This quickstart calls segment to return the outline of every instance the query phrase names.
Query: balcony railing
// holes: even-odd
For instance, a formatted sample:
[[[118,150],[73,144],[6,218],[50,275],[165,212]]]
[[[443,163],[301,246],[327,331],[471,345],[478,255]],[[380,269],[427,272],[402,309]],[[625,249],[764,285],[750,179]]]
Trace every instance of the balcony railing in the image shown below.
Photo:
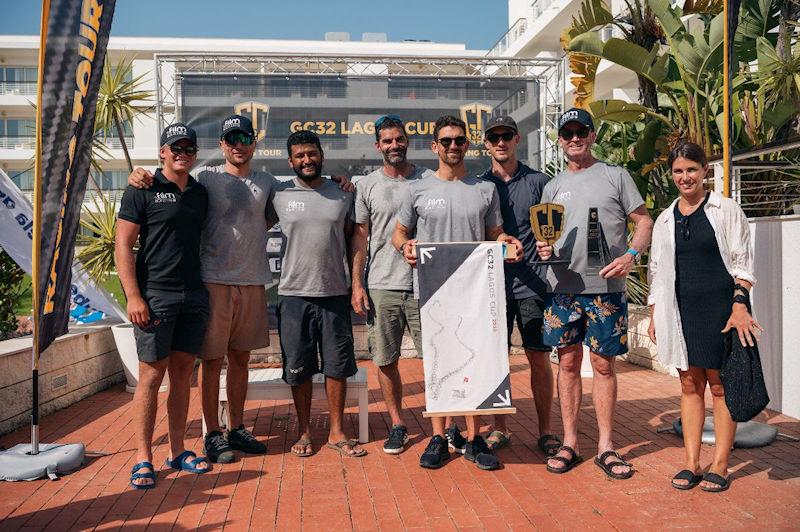
[[[37,96],[37,83],[33,82],[0,82],[0,96],[9,95]]]
[[[531,5],[532,13],[533,20],[537,20],[556,0],[534,0]]]
[[[118,137],[106,137],[104,140],[104,144],[111,149],[122,149],[122,144]],[[124,139],[127,149],[130,150],[134,148],[134,137],[124,137]]]
[[[527,31],[528,21],[526,18],[519,18],[500,39],[496,42],[487,55],[491,57],[500,57],[505,55],[507,51],[518,38]]]
[[[0,149],[35,149],[35,137],[31,136],[0,136]]]

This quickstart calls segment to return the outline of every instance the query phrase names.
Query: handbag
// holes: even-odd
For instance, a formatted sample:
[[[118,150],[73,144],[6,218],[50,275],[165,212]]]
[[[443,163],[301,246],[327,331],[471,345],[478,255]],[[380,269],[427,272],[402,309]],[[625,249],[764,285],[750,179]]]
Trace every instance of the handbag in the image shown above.
[[[768,394],[765,383],[757,344],[754,341],[754,346],[743,346],[740,341],[736,330],[732,329],[725,336],[726,357],[720,370],[720,376],[725,394],[725,401],[734,422],[744,422],[749,421],[765,409],[770,400]]]

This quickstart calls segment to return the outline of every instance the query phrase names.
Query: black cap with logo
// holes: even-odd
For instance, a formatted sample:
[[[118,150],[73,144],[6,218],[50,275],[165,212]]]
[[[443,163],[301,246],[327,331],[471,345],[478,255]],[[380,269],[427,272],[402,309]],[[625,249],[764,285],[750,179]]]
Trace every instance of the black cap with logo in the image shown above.
[[[245,116],[239,115],[231,115],[223,121],[221,128],[220,138],[222,138],[229,133],[234,132],[241,132],[252,137],[256,135],[251,120]]]
[[[163,130],[160,138],[161,146],[170,145],[180,140],[187,139],[191,141],[195,145],[197,145],[197,136],[195,131],[187,125],[183,123],[175,123],[168,126]]]
[[[484,129],[484,133],[488,132],[492,129],[498,127],[505,127],[514,131],[515,133],[519,131],[516,123],[510,116],[504,115],[493,117],[489,120]]]
[[[558,127],[559,133],[566,124],[571,122],[575,122],[589,128],[589,130],[594,131],[594,126],[592,117],[590,113],[583,109],[575,108],[571,108],[561,115],[558,122]]]

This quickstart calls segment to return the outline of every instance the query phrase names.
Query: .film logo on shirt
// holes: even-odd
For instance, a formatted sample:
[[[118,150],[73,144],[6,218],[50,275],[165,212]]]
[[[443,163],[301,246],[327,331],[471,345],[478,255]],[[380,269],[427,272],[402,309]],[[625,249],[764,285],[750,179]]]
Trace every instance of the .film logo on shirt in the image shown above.
[[[305,202],[301,201],[288,201],[286,208],[286,212],[305,212]]]
[[[168,192],[158,192],[155,194],[154,203],[173,203],[177,202],[177,197],[174,193]]]
[[[444,209],[446,206],[446,200],[442,198],[432,198],[427,200],[424,208],[425,210],[440,209]]]
[[[560,192],[556,197],[556,201],[565,202],[567,202],[571,200],[571,191]]]

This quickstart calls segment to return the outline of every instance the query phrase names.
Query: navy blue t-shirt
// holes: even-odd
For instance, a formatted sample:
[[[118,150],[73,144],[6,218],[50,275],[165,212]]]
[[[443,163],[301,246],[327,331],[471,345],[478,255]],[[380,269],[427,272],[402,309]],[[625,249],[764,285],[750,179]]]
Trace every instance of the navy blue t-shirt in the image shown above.
[[[494,183],[498,191],[503,222],[504,233],[517,237],[522,242],[524,250],[524,259],[518,263],[505,263],[506,294],[508,298],[521,299],[537,295],[544,297],[547,286],[543,279],[545,275],[544,266],[534,266],[533,261],[537,259],[535,240],[531,227],[529,210],[531,206],[540,203],[543,188],[549,179],[545,174],[534,170],[520,162],[512,179],[506,182],[493,175],[490,168],[478,177],[483,180]]]
[[[140,245],[136,261],[136,272],[137,282],[140,290],[154,289],[172,291],[182,291],[196,289],[203,286],[200,274],[200,235],[207,215],[208,197],[206,188],[190,176],[186,187],[183,191],[174,183],[168,180],[159,169],[155,173],[152,187],[145,189],[138,189],[129,185],[123,193],[118,218],[140,225],[139,241]]]

